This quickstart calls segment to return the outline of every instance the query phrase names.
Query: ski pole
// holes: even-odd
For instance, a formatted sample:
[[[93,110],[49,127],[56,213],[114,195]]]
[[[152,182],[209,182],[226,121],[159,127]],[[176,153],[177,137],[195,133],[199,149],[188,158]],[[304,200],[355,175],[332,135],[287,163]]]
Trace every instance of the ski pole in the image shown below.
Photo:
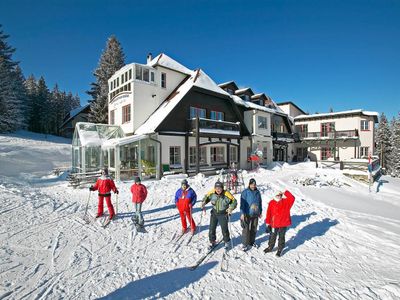
[[[88,207],[91,195],[91,191],[89,191],[89,195],[87,200],[85,209],[84,218],[86,218]]]
[[[229,230],[231,233],[231,249],[233,249],[233,233],[230,220],[231,216],[232,215],[228,214],[228,222]]]
[[[117,216],[118,212],[118,194],[116,194],[116,211],[115,213]]]

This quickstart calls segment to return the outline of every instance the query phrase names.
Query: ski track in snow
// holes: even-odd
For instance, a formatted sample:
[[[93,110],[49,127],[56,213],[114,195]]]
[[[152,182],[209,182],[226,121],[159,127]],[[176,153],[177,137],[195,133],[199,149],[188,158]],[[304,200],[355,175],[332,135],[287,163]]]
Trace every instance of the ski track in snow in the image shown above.
[[[338,192],[354,195],[353,187],[327,188],[304,187],[294,184],[291,179],[300,172],[296,168],[245,174],[245,180],[256,177],[263,200],[263,215],[260,221],[256,242],[260,246],[245,253],[240,250],[241,232],[238,208],[231,217],[231,235],[234,246],[226,255],[226,272],[221,271],[221,261],[224,249],[221,244],[195,271],[188,270],[207,249],[210,212],[209,204],[204,217],[198,203],[192,212],[196,223],[202,220],[200,228],[187,245],[191,233],[184,235],[176,245],[172,236],[181,230],[180,219],[172,200],[181,178],[144,182],[148,187],[149,197],[143,205],[146,233],[137,232],[131,220],[133,207],[129,190],[131,183],[116,183],[120,190],[119,213],[107,228],[102,228],[95,220],[88,224],[82,219],[88,193],[87,189],[71,189],[64,180],[43,184],[39,180],[25,184],[0,175],[0,240],[0,299],[140,299],[144,298],[195,299],[398,299],[400,295],[400,221],[328,206],[312,196],[318,190],[323,198]],[[286,233],[286,247],[281,258],[276,258],[275,252],[264,254],[268,239],[263,222],[267,204],[275,192],[287,187],[297,197],[292,212],[292,225]],[[215,177],[188,179],[200,199],[213,185]],[[384,185],[380,194],[369,196],[379,202],[386,195],[392,197],[391,202],[400,201],[400,194],[391,190],[386,194]],[[90,213],[96,212],[97,198],[92,197],[89,208]],[[302,169],[305,176],[325,171]],[[349,185],[365,188],[349,180]],[[217,228],[217,239],[221,238],[221,231]],[[375,219],[369,224],[367,219]],[[0,144],[4,142],[0,135]]]

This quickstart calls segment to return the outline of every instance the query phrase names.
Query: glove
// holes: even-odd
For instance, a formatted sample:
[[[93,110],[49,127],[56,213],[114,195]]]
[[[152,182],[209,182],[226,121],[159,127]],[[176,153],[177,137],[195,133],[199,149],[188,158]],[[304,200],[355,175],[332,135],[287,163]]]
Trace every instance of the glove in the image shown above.
[[[228,214],[228,215],[232,215],[232,213],[233,209],[229,207],[226,211]]]
[[[89,189],[89,191],[94,191],[94,190],[93,186],[90,186]]]
[[[240,219],[242,221],[244,221],[245,218],[243,214],[241,214]]]
[[[118,188],[117,190],[116,188],[115,194],[119,194]]]
[[[202,210],[204,210],[206,204],[204,203],[206,202],[202,202],[201,207]]]
[[[271,225],[268,225],[266,228],[266,233],[271,233],[272,232],[272,228]]]

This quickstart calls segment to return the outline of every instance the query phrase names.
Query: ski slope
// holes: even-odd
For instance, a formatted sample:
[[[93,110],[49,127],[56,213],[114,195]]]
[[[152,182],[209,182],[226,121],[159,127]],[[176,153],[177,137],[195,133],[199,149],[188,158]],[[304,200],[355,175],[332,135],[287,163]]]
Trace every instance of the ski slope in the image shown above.
[[[195,271],[188,270],[207,249],[210,205],[202,218],[199,202],[194,209],[194,218],[199,227],[199,233],[186,245],[189,236],[184,236],[181,243],[173,244],[172,237],[180,228],[180,220],[172,199],[181,181],[180,175],[156,181],[142,182],[148,187],[149,195],[143,206],[146,233],[137,233],[131,221],[133,207],[129,190],[131,182],[116,182],[120,192],[118,202],[118,217],[104,230],[96,221],[86,225],[82,218],[89,190],[69,188],[64,176],[51,175],[52,167],[70,164],[70,140],[22,132],[11,135],[0,135],[0,299],[203,299],[399,299],[400,293],[400,180],[384,176],[375,184],[370,194],[367,186],[345,177],[337,170],[315,169],[313,164],[303,163],[295,165],[276,164],[269,170],[245,174],[245,182],[252,177],[256,179],[263,198],[263,220],[268,202],[277,190],[287,188],[295,195],[296,201],[292,209],[292,225],[286,235],[287,244],[282,257],[278,258],[272,253],[264,254],[262,250],[267,246],[268,237],[262,219],[256,240],[259,247],[245,253],[240,250],[241,232],[238,208],[233,215],[230,224],[234,247],[226,257],[227,272],[221,271],[222,247],[217,248]],[[188,179],[200,199],[213,185],[217,177],[198,176]],[[340,187],[320,186],[304,186],[293,182],[298,177],[312,177],[320,180],[333,179],[344,184]],[[90,196],[90,213],[96,213],[96,194]],[[219,227],[216,236],[222,236]]]

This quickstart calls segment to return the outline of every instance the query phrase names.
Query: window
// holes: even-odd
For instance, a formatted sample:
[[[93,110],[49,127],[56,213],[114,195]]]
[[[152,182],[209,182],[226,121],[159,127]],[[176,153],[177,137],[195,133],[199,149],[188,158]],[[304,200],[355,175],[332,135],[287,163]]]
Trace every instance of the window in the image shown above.
[[[258,128],[261,129],[266,129],[268,128],[267,123],[267,118],[262,116],[258,116]]]
[[[174,165],[176,166],[181,164],[181,154],[180,147],[178,146],[173,146],[171,147],[170,148],[170,165]]]
[[[125,123],[130,122],[131,118],[131,109],[130,105],[127,105],[122,107],[122,123]]]
[[[222,112],[215,111],[211,111],[210,119],[211,118],[213,120],[218,120],[223,121],[224,119],[224,113]]]
[[[231,89],[227,88],[226,91],[231,95],[235,94],[233,93],[235,92]]]
[[[238,155],[237,147],[235,146],[230,146],[230,161],[232,162],[236,162],[237,164],[238,160],[238,156],[237,153]]]
[[[198,117],[201,118],[206,118],[206,109],[199,108],[195,107],[190,107],[190,119]]]
[[[149,82],[149,69],[143,68],[143,81]]]
[[[322,123],[321,126],[321,137],[333,137],[333,134],[332,134],[335,130],[335,123],[331,122],[329,123]]]
[[[113,111],[110,111],[110,123],[111,125],[115,124],[115,110],[111,110]]]
[[[368,157],[369,153],[369,147],[360,147],[360,157]]]
[[[367,120],[361,120],[361,131],[369,131],[369,121]]]
[[[224,163],[225,161],[225,154],[224,156],[225,151],[225,147],[211,147],[210,149],[211,159],[211,163]]]
[[[195,146],[191,146],[189,149],[189,164],[191,165],[195,165],[196,163],[196,148]],[[206,147],[200,147],[200,155],[199,164],[202,165],[207,164],[206,155]]]
[[[150,80],[153,84],[155,81],[155,73],[154,72],[150,72]]]
[[[125,83],[124,82],[125,75],[123,74],[122,73],[121,80],[121,84]]]
[[[241,96],[242,99],[246,101],[250,101],[250,96],[246,94],[246,95]]]
[[[140,80],[142,80],[142,67],[138,65],[135,65],[135,69],[136,77],[135,79]]]
[[[161,86],[162,88],[166,88],[166,75],[168,74],[164,73],[161,73]]]
[[[130,69],[129,72],[129,80],[133,79],[132,78],[132,69]]]
[[[321,150],[321,160],[327,160],[329,158],[333,157],[333,148],[327,147],[322,147]]]
[[[131,91],[131,83],[128,83],[128,91]]]
[[[117,78],[117,88],[119,85],[119,78]]]

